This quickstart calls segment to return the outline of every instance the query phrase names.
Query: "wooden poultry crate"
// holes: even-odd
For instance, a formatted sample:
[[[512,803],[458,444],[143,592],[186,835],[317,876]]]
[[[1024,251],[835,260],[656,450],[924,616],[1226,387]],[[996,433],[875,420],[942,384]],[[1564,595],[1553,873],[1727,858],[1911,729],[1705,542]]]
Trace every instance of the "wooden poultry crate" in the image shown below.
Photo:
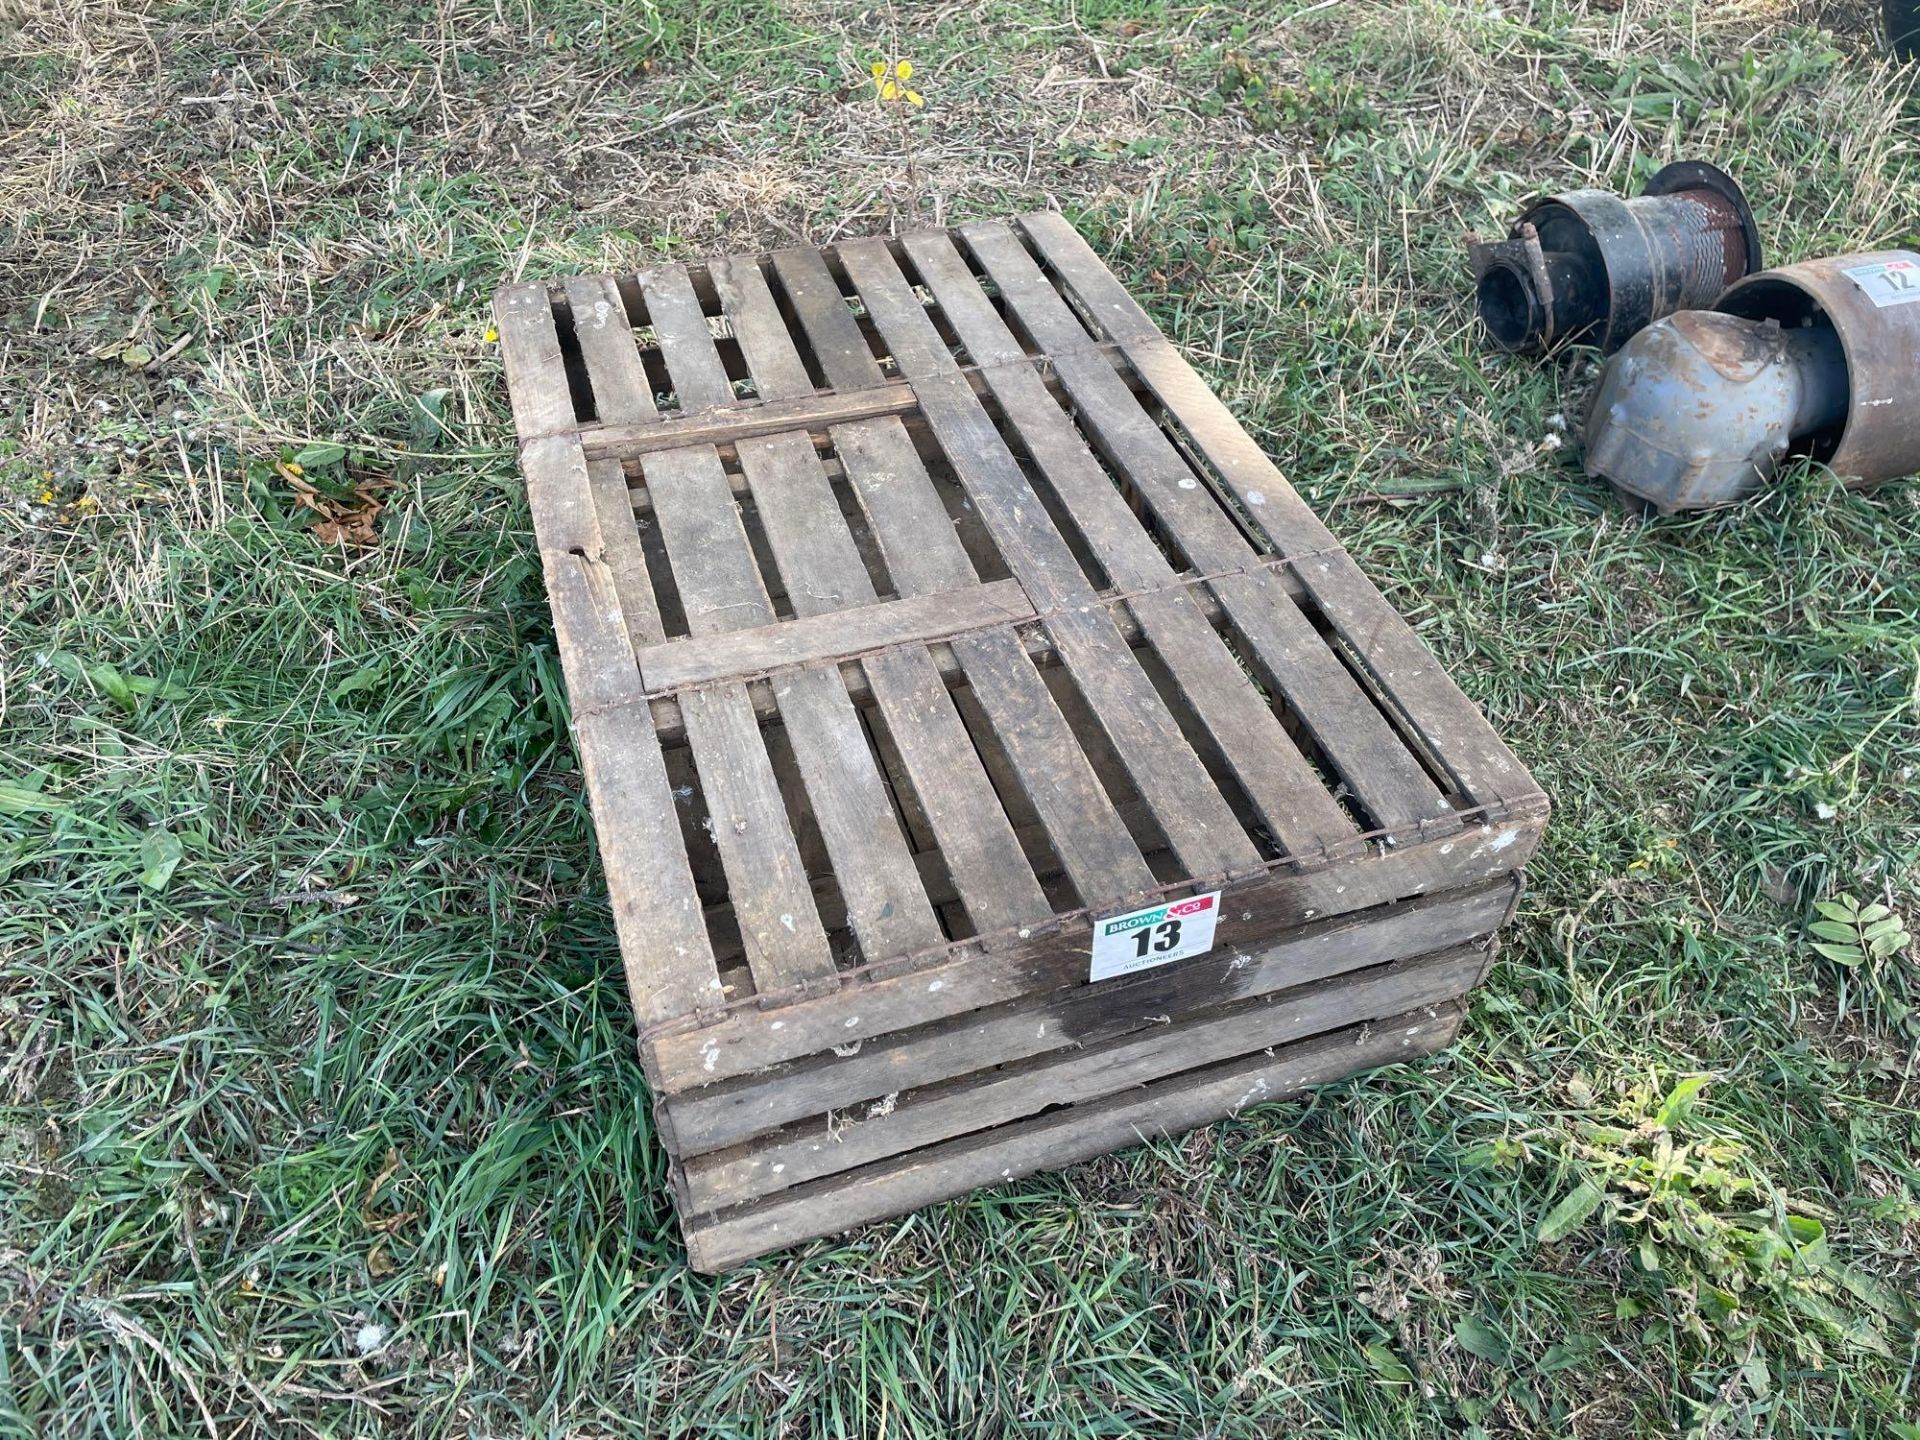
[[[1083,240],[1056,214],[1002,223],[502,289],[495,301],[520,450],[616,924],[692,1263],[711,1271],[792,1243],[1234,1113],[1242,1106],[1447,1044],[1546,821],[1545,797],[1479,713]]]

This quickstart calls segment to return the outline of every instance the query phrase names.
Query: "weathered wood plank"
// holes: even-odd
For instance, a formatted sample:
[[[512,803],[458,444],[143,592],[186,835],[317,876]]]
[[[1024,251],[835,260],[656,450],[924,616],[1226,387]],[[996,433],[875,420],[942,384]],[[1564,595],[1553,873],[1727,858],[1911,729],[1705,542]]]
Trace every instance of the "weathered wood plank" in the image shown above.
[[[1164,334],[1075,229],[1059,213],[1035,212],[1018,217],[1018,227],[1053,268],[1067,292],[1078,302],[1081,312],[1091,319],[1095,337],[1082,337],[1081,345],[1092,345],[1096,338],[1106,338],[1122,344],[1166,341]]]
[[[579,438],[589,458],[637,459],[656,451],[700,445],[729,445],[750,436],[819,429],[832,424],[887,415],[900,416],[918,407],[911,386],[895,382],[871,390],[826,394],[781,401],[743,403],[736,409],[707,410],[691,414],[666,414],[649,424],[610,424],[580,427]],[[571,431],[574,425],[570,416],[548,428]],[[523,441],[544,432],[522,431]]]
[[[808,667],[783,674],[775,685],[776,699],[786,726],[807,798],[831,861],[833,882],[865,959],[871,961],[940,946],[944,937],[859,718],[834,667]]]
[[[896,419],[877,419],[837,425],[829,431],[847,477],[879,543],[887,569],[901,596],[952,592],[982,583],[904,426]]]
[[[1125,909],[1153,888],[1154,878],[1128,828],[1021,644],[1009,630],[957,637],[950,643],[972,690],[990,720],[1013,769],[1083,905],[1097,909]]]
[[[596,414],[602,423],[635,423],[655,420],[657,413],[648,379],[619,289],[610,276],[570,277],[564,287],[582,357],[594,395]]]
[[[862,604],[858,608],[817,612],[782,623],[719,635],[675,640],[644,647],[637,657],[648,691],[658,693],[734,677],[757,676],[792,667],[857,656],[882,648],[924,644],[996,625],[1031,620],[1034,611],[1017,582],[1010,580],[945,592]]]
[[[601,530],[602,554],[614,580],[628,636],[636,655],[645,647],[664,642],[664,628],[636,524],[624,472],[618,462],[600,461],[587,464],[596,517]]]
[[[857,392],[885,385],[885,376],[821,253],[813,248],[777,251],[772,257],[773,267],[830,385],[838,390]]]
[[[733,406],[687,414],[669,413],[652,422],[616,423],[562,421],[556,429],[578,434],[590,459],[633,459],[656,450],[679,448],[696,444],[713,444],[727,457],[737,438],[797,429],[816,431],[829,425],[885,416],[902,417],[903,423],[917,423],[912,413],[918,406],[909,383],[885,382],[870,388],[842,393],[829,392],[777,401],[737,398]],[[994,403],[985,379],[974,367],[962,367],[962,376],[991,409]],[[1045,357],[1034,357],[1038,373],[1051,390],[1059,385]],[[1102,350],[1125,380],[1131,373],[1116,346]],[[522,432],[522,443],[545,432]]]
[[[521,283],[501,288],[494,296],[493,305],[515,428],[524,443],[559,432],[571,432],[578,422],[565,378],[563,358],[546,285],[537,283]]]
[[[758,395],[764,400],[794,400],[814,397],[814,386],[788,334],[787,327],[760,267],[752,257],[738,256],[713,262],[709,268],[724,313],[741,348]]]
[[[691,633],[697,638],[774,624],[775,617],[737,507],[718,458],[708,446],[652,454],[642,463],[647,484],[654,498],[654,522],[661,533]]]
[[[642,1025],[707,1012],[724,1000],[709,936],[705,928],[661,750],[644,706],[634,703],[641,692],[617,575],[610,566],[587,466],[576,440],[550,439],[524,448],[522,459],[587,788],[632,1005]],[[517,423],[549,430],[559,415],[572,413],[544,286],[509,287],[495,301]]]
[[[647,311],[683,413],[733,404],[736,399],[732,384],[712,342],[712,335],[697,295],[683,266],[665,265],[641,273],[638,278]]]
[[[884,651],[863,660],[880,712],[928,818],[970,919],[982,935],[1019,931],[1047,923],[1053,913],[937,669],[925,651]]]
[[[683,1219],[691,1264],[702,1272],[714,1272],[809,1238],[835,1233],[965,1193],[979,1186],[998,1184],[1206,1124],[1373,1067],[1417,1058],[1450,1044],[1464,1012],[1450,1002],[1162,1080],[1131,1091],[937,1146],[735,1211]]]
[[[722,858],[756,989],[763,993],[788,991],[833,980],[837,969],[819,917],[780,788],[744,686],[729,684],[683,692],[680,698],[689,741],[712,823],[712,835]]]
[[[1255,946],[1233,945],[1145,974],[1021,998],[865,1042],[850,1055],[828,1051],[679,1096],[673,1108],[677,1141],[683,1157],[735,1146],[773,1130],[844,1109],[857,1110],[884,1097],[990,1072],[995,1068],[1107,1041],[1233,1002],[1342,976],[1363,968],[1464,945],[1494,932],[1510,913],[1519,886],[1508,878],[1469,889],[1311,923]]]

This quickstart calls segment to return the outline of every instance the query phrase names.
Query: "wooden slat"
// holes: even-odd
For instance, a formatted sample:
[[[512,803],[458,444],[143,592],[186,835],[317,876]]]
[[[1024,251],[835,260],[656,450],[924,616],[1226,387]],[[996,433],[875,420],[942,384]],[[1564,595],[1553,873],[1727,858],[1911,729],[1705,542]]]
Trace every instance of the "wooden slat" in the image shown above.
[[[864,604],[854,609],[815,612],[779,624],[707,637],[679,639],[649,646],[639,652],[639,665],[649,691],[657,693],[731,677],[755,676],[786,668],[860,654],[885,647],[923,644],[995,625],[1032,619],[1033,610],[1017,582],[1008,580],[937,593]]]
[[[1035,212],[1018,217],[1018,227],[1055,271],[1061,284],[1090,320],[1093,333],[1124,345],[1139,342],[1167,343],[1165,335],[1074,228],[1059,213]]]
[[[650,422],[623,423],[582,422],[563,426],[570,432],[577,429],[589,458],[636,458],[652,451],[712,442],[725,454],[738,437],[797,429],[817,430],[825,425],[889,415],[903,416],[911,423],[917,404],[910,384],[891,382],[845,393],[825,392],[784,400],[737,399],[731,407],[688,414],[670,413]],[[993,403],[984,379],[973,367],[962,367],[962,374],[987,403]],[[1100,347],[1124,379],[1131,374],[1118,346]],[[1033,358],[1050,389],[1059,387],[1044,356]],[[531,431],[520,439],[535,438]]]
[[[813,396],[816,390],[795,348],[760,267],[752,257],[733,257],[713,262],[709,268],[721,305],[745,358],[759,396],[766,400],[795,400]]]
[[[939,672],[922,644],[871,653],[863,664],[875,700],[930,823],[970,919],[980,932],[1015,930],[1044,923],[1053,914]],[[843,613],[848,606],[875,607],[876,592],[816,455],[804,436],[791,435],[740,441],[740,457],[797,617]],[[747,286],[735,295],[744,316],[754,316],[757,359],[770,364],[766,386],[776,391],[791,384],[798,359],[768,291]],[[808,775],[810,792],[842,783],[837,772]]]
[[[629,639],[636,655],[645,647],[664,642],[664,629],[630,502],[626,478],[619,462],[597,461],[587,465],[593,500],[602,538],[603,557],[613,577]]]
[[[831,424],[885,415],[902,415],[918,407],[911,387],[902,382],[867,390],[775,401],[743,403],[736,409],[707,410],[689,414],[667,414],[652,423],[580,427],[580,438],[588,458],[638,458],[655,451],[707,444],[729,444],[748,436],[816,429]],[[573,429],[571,414],[555,428]],[[523,441],[536,432],[522,432]]]
[[[667,265],[640,273],[639,282],[647,310],[683,412],[732,405],[736,397],[712,339],[700,302],[683,267]]]
[[[958,637],[952,643],[954,653],[1012,766],[1082,904],[1097,910],[1127,909],[1154,886],[1154,878],[1136,842],[1018,639],[1009,630]]]
[[[777,251],[772,257],[773,267],[830,385],[841,391],[857,392],[885,385],[885,377],[821,252],[811,249]]]
[[[609,564],[587,466],[576,440],[556,437],[524,447],[521,457],[573,712],[573,721],[632,1004],[643,1025],[709,1011],[725,999],[704,925],[661,749],[641,696],[618,579]],[[572,413],[545,287],[521,286],[502,291],[494,305],[511,384],[516,422],[539,434]]]
[[[870,313],[919,394],[923,412],[1014,574],[1038,607],[1058,612],[1047,624],[1057,649],[1183,865],[1196,877],[1243,872],[1259,865],[1259,856],[1106,613],[1092,601],[1092,592],[1071,553],[1038,509],[1014,460],[883,244],[855,241],[838,249]]]
[[[999,225],[980,225],[961,232],[1023,326],[1056,357],[1056,370],[1112,467],[1138,490],[1195,571],[1217,575],[1254,566],[1261,558],[1105,360],[1087,352],[1088,335],[1009,229]],[[1381,829],[1458,829],[1459,818],[1416,758],[1282,588],[1243,572],[1217,579],[1211,585],[1273,683],[1347,786]],[[977,342],[998,357],[1019,351],[1005,325],[983,296],[945,232],[907,241],[921,273],[970,347]],[[1029,365],[986,371],[1016,427],[1071,425],[1049,395],[1037,394]],[[1099,505],[1101,532],[1139,534],[1139,527],[1096,467],[1075,485],[1069,504],[1090,518]]]
[[[998,1184],[1206,1124],[1376,1066],[1417,1058],[1451,1043],[1463,1015],[1458,1004],[1448,1003],[1190,1072],[1134,1090],[919,1151],[909,1156],[714,1217],[684,1219],[691,1263],[702,1272],[716,1271],[808,1238],[833,1233],[960,1195],[979,1186]]]
[[[968,914],[977,930],[989,936],[1039,926],[1052,918],[1053,908],[1040,886],[941,677],[925,651],[884,651],[863,662],[885,723],[928,818]]]
[[[664,1090],[686,1092],[829,1048],[944,1020],[1008,1000],[1087,983],[1088,930],[1082,925],[1061,936],[1048,936],[993,954],[961,952],[940,966],[869,980],[860,986],[855,1015],[835,997],[799,1001],[774,1013],[741,1009],[696,1028],[656,1033],[647,1045]],[[1546,821],[1538,813],[1446,838],[1419,842],[1363,859],[1300,873],[1276,872],[1226,891],[1214,948],[1255,947],[1308,922],[1512,875],[1524,866],[1537,846]]]
[[[865,961],[930,950],[943,944],[945,937],[893,811],[892,802],[856,712],[836,668],[810,667],[785,674],[775,684],[776,699],[791,741],[806,796],[830,858],[834,882]]]
[[[774,1130],[840,1110],[859,1111],[882,1098],[970,1076],[986,1077],[998,1067],[1107,1041],[1225,1004],[1342,976],[1358,970],[1466,944],[1492,933],[1510,914],[1517,887],[1507,879],[1460,891],[1317,922],[1255,947],[1231,945],[1153,972],[1019,999],[892,1035],[872,1037],[850,1055],[824,1051],[782,1067],[695,1090],[676,1099],[673,1121],[680,1155],[687,1156],[733,1147]]]
[[[1219,637],[1177,583],[1175,573],[1082,442],[1072,422],[1050,396],[945,233],[909,237],[908,248],[918,270],[985,374],[1008,419],[1072,516],[1116,591],[1141,593],[1130,604],[1149,638],[1272,833],[1289,854],[1317,854],[1351,837],[1356,830]],[[1378,714],[1356,690],[1350,712],[1354,723],[1379,722]],[[1218,564],[1195,560],[1202,570],[1255,559],[1242,541],[1240,554]],[[1414,767],[1434,807],[1446,808],[1438,793]],[[1124,383],[1102,362],[1102,368],[1132,404]],[[1395,746],[1398,760],[1411,764],[1403,748]]]
[[[744,683],[727,682],[683,691],[679,697],[684,721],[756,985],[765,992],[830,981],[836,969],[754,709]],[[773,623],[775,617],[718,458],[710,448],[664,452],[648,458],[645,471],[691,633],[697,638]]]
[[[1363,972],[1199,1011],[1116,1038],[937,1086],[887,1097],[883,1102],[832,1118],[821,1115],[740,1147],[682,1160],[686,1198],[695,1212],[719,1210],[960,1136],[1017,1121],[1050,1106],[1083,1103],[1203,1066],[1308,1038],[1344,1026],[1434,1005],[1465,995],[1480,973],[1482,950],[1464,947],[1374,967]]]
[[[727,684],[682,693],[681,705],[716,844],[721,855],[756,989],[764,994],[831,981],[836,970],[775,773],[743,685]]]
[[[564,362],[545,284],[525,283],[501,288],[494,297],[494,310],[516,432],[525,443],[534,438],[569,431],[578,423],[564,376]]]
[[[698,637],[772,624],[777,617],[768,599],[742,521],[718,458],[709,447],[664,452],[647,457],[642,469],[654,502],[653,515],[671,561],[674,581],[692,634]]]
[[[834,426],[830,432],[849,481],[880,544],[887,568],[901,596],[955,591],[981,582],[906,430],[898,420],[875,419]]]
[[[636,423],[654,420],[658,414],[623,299],[615,282],[606,276],[568,278],[564,286],[577,340],[595,398],[596,415],[604,423]]]
[[[1021,227],[1106,336],[1119,341],[1136,371],[1243,503],[1246,513],[1281,554],[1301,557],[1299,576],[1321,611],[1471,801],[1481,806],[1537,808],[1545,802],[1540,790],[1478,710],[1442,670],[1402,618],[1337,545],[1332,536],[1181,355],[1159,332],[1079,235],[1056,214],[1023,217]]]

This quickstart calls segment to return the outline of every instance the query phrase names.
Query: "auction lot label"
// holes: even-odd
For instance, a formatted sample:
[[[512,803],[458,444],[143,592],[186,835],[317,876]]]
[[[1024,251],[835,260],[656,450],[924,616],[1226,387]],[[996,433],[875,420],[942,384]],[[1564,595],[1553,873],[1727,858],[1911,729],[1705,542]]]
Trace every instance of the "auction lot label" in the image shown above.
[[[1876,307],[1881,308],[1910,303],[1920,303],[1920,265],[1909,259],[1895,259],[1846,269],[1842,271],[1866,293]]]
[[[1219,911],[1219,891],[1184,899],[1173,900],[1095,922],[1090,977],[1091,982],[1149,969],[1211,950]]]

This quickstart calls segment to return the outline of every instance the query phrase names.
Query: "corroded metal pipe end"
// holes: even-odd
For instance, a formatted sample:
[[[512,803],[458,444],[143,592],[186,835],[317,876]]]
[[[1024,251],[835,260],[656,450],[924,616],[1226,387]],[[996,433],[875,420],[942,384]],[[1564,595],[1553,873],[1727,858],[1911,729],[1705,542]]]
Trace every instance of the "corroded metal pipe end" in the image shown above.
[[[1729,284],[1760,267],[1760,244],[1752,210],[1734,179],[1705,162],[1676,162],[1656,173],[1641,197],[1627,201],[1604,191],[1584,190],[1538,198],[1525,208],[1504,240],[1469,242],[1480,316],[1494,342],[1512,351],[1541,353],[1565,343],[1586,343],[1613,350],[1653,320],[1682,309],[1706,307]]]
[[[1844,357],[1848,395],[1846,408],[1833,425],[1803,438],[1800,448],[1852,486],[1860,487],[1920,471],[1920,254],[1910,251],[1880,251],[1817,259],[1777,268],[1747,278],[1729,289],[1714,308],[1744,318],[1776,321],[1785,328],[1826,327],[1836,335]]]

